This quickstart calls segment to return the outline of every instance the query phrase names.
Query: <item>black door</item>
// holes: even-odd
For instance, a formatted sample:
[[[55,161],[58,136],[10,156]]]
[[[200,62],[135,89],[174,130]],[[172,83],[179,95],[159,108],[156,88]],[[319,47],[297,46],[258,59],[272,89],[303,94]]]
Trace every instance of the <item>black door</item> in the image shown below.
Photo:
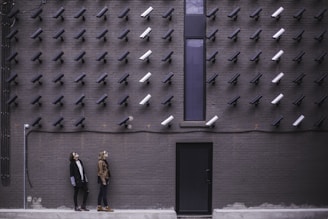
[[[212,178],[212,143],[177,143],[176,152],[177,158],[176,165],[176,210],[178,214],[211,214],[212,188],[211,182]]]

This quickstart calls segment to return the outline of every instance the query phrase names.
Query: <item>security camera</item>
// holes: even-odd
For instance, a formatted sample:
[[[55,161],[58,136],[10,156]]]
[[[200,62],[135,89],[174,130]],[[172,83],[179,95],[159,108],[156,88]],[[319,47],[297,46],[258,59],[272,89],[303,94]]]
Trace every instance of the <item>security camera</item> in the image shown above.
[[[104,14],[108,11],[108,7],[105,6],[104,8],[100,10],[96,16],[98,18],[102,18],[100,17],[104,16],[104,20],[106,20],[106,15]]]
[[[171,115],[163,121],[161,123],[162,126],[170,126],[171,121],[174,119],[174,116]]]
[[[229,39],[234,39],[236,42],[239,32],[242,30],[239,28],[237,28],[233,33],[228,36]]]
[[[214,123],[218,120],[218,116],[216,115],[213,117],[207,122],[206,123],[205,125],[208,126],[214,126]]]
[[[257,41],[260,37],[260,33],[262,32],[262,29],[259,29],[255,31],[250,37],[250,39],[255,40]]]
[[[152,53],[151,49],[150,51],[149,49],[147,52],[142,55],[139,59],[143,61],[145,60],[149,61],[149,57]]]
[[[144,83],[145,82],[149,83],[149,78],[150,78],[152,74],[149,72],[147,74],[142,77],[139,81],[139,82]]]
[[[271,37],[274,39],[275,39],[279,40],[281,36],[285,31],[285,30],[286,29],[282,28]]]
[[[42,28],[39,28],[29,37],[33,39],[39,38],[40,42],[42,40],[40,36],[43,31]]]
[[[65,10],[62,6],[55,14],[53,17],[53,18],[58,19],[56,18],[61,17],[62,20],[64,20],[64,17],[63,19],[62,15]]]
[[[174,73],[170,72],[169,74],[165,76],[165,77],[162,81],[162,83],[167,83],[167,81],[170,85],[171,83],[171,79],[174,75]]]
[[[272,83],[277,84],[279,83],[281,79],[284,75],[284,73],[282,72],[278,74],[272,81]]]
[[[148,27],[140,36],[141,39],[143,39],[147,37],[147,40],[149,40],[149,34],[151,33],[152,29],[153,28]]]
[[[118,16],[118,18],[126,18],[124,19],[128,20],[128,13],[130,10],[130,8],[125,8]]]
[[[124,125],[126,128],[132,128],[132,125],[131,125],[127,123],[133,120],[133,117],[131,116],[127,116],[129,117],[126,117],[123,119],[118,123],[116,123],[120,126]]]
[[[169,39],[170,42],[172,38],[172,36],[171,36],[174,31],[174,29],[169,29],[162,37],[162,39]]]
[[[280,59],[280,58],[284,53],[283,49],[282,51],[281,49],[279,52],[275,54],[272,58],[272,61],[274,61],[278,62]]]
[[[271,16],[273,18],[279,19],[281,14],[284,10],[284,8],[282,7],[278,8]]]
[[[141,105],[145,105],[145,104],[149,105],[149,101],[151,97],[150,93],[149,95],[148,93],[147,96],[142,99],[139,103]]]
[[[260,51],[256,53],[250,60],[251,61],[258,62],[260,58],[260,56],[262,53],[262,51]]]
[[[238,16],[238,12],[240,11],[240,7],[238,7],[234,9],[228,16],[230,18],[234,18],[234,20],[236,20]]]
[[[295,121],[292,125],[296,127],[299,126],[305,117],[304,115],[300,115],[297,119],[296,121],[295,119]]]
[[[258,20],[260,16],[260,12],[262,11],[262,8],[259,8],[255,10],[250,16],[251,18],[255,18],[255,20]]]
[[[149,19],[150,14],[153,10],[153,7],[150,6],[149,8],[144,11],[141,15],[142,18],[146,18]]]
[[[284,96],[283,94],[279,94],[274,100],[273,99],[271,103],[275,105],[278,105],[280,101]]]

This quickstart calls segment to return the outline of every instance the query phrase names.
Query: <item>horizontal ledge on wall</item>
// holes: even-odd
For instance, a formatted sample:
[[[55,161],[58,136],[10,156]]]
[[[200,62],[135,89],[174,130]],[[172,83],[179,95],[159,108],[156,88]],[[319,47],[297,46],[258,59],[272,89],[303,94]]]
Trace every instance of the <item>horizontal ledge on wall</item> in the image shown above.
[[[206,126],[206,122],[204,121],[184,121],[180,123],[180,127],[183,128],[207,128],[210,126]]]

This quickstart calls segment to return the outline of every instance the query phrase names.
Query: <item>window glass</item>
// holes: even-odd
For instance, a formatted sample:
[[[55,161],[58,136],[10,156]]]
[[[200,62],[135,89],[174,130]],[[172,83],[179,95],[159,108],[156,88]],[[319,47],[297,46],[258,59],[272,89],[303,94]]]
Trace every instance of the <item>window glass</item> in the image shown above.
[[[204,12],[204,0],[186,0],[186,14],[203,14]]]

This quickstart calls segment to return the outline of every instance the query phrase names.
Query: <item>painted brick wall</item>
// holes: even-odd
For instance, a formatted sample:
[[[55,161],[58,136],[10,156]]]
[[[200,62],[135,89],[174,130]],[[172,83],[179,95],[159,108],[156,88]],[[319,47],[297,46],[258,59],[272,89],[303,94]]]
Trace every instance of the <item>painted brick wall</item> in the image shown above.
[[[320,129],[312,125],[327,112],[327,102],[318,107],[314,102],[327,94],[327,81],[319,85],[313,82],[327,71],[327,59],[320,64],[313,60],[327,49],[327,40],[318,41],[313,38],[326,29],[328,20],[325,16],[320,22],[313,18],[321,9],[327,8],[327,1],[236,1],[206,1],[206,12],[219,7],[215,20],[207,19],[207,34],[218,27],[215,41],[207,40],[206,45],[207,57],[214,51],[219,51],[215,63],[206,63],[206,79],[218,73],[215,85],[206,85],[206,120],[215,115],[220,116],[214,128],[202,127],[183,128],[179,124],[183,122],[184,62],[183,26],[184,2],[176,0],[126,1],[48,1],[40,6],[38,1],[21,1],[15,3],[15,8],[20,8],[19,19],[11,28],[19,30],[17,42],[12,41],[12,52],[19,52],[17,65],[13,62],[11,66],[12,73],[18,73],[17,85],[11,84],[11,95],[18,95],[17,106],[11,105],[11,186],[0,186],[1,208],[23,207],[23,124],[32,124],[36,118],[41,117],[41,127],[31,127],[27,136],[28,173],[32,188],[27,184],[27,195],[42,197],[44,207],[72,206],[72,191],[68,174],[68,156],[71,151],[78,151],[84,163],[89,177],[90,194],[89,205],[95,206],[97,197],[96,166],[98,152],[103,149],[110,151],[110,161],[113,177],[109,193],[113,208],[175,208],[175,146],[177,142],[213,142],[213,208],[220,208],[240,201],[249,206],[257,206],[263,203],[309,205],[322,206],[327,205],[327,164],[326,154],[327,126],[324,122]],[[133,116],[132,129],[127,129],[116,124],[128,116]],[[279,21],[271,18],[271,14],[282,5],[285,9]],[[140,61],[139,57],[149,49],[153,51],[149,63]],[[170,129],[159,124],[170,115],[175,116]],[[152,28],[149,41],[140,39],[140,34],[148,27]],[[278,64],[270,60],[281,48],[285,52]],[[29,38],[39,28],[43,28],[42,41]],[[248,16],[259,7],[263,9],[257,22]],[[85,21],[73,17],[82,7],[86,8]],[[52,38],[61,28],[65,29],[64,42]],[[278,107],[270,103],[280,92],[285,95]],[[150,5],[154,8],[148,21],[140,16]],[[95,16],[105,5],[109,9],[104,20]],[[236,21],[226,16],[237,7],[241,8]],[[282,71],[285,75],[278,86],[270,81]],[[116,17],[126,8],[130,8],[128,21]],[[174,8],[171,22],[161,17],[169,8]],[[281,28],[287,30],[277,42],[271,36]],[[152,95],[149,106],[142,106],[138,103],[148,94]],[[301,8],[307,9],[299,22],[292,16]],[[258,42],[248,38],[260,27],[262,31]],[[82,28],[86,30],[85,41],[73,39]],[[51,61],[60,50],[64,52],[63,63]],[[108,73],[106,85],[95,83],[102,73]],[[300,127],[293,127],[292,123],[302,114],[306,116]],[[170,51],[174,51],[171,63],[165,63],[160,60]],[[170,72],[174,73],[171,85],[162,83],[163,78]],[[129,29],[128,42],[117,38],[124,29]],[[171,42],[161,38],[170,28],[174,29]],[[148,72],[152,73],[149,84],[139,83],[140,79]],[[302,50],[306,52],[301,62],[297,63],[291,60]],[[60,8],[64,6],[63,21],[52,17]],[[125,95],[129,95],[128,106],[121,106],[116,103]],[[257,95],[263,95],[258,107],[248,103]],[[42,63],[32,62],[31,57],[41,50]],[[87,51],[83,63],[73,60],[81,51]],[[73,82],[82,72],[86,74],[84,85]],[[301,73],[307,74],[300,85],[291,82]],[[97,34],[108,28],[106,41],[96,39]],[[117,82],[125,73],[129,73],[128,86]],[[96,61],[97,57],[105,51],[109,52],[105,63]],[[259,62],[255,63],[248,60],[258,51],[262,51]],[[168,95],[174,95],[171,106],[160,104]],[[29,17],[41,7],[42,21]],[[237,28],[241,29],[236,41],[229,39],[229,35]],[[278,128],[270,124],[281,114],[284,118]],[[127,63],[116,60],[126,51],[130,52]],[[306,96],[299,107],[291,103],[302,94]],[[302,40],[298,42],[292,39],[297,32],[305,30]],[[241,74],[236,85],[232,85],[227,82],[237,73]],[[58,74],[64,74],[63,85],[52,82]],[[106,106],[95,103],[104,94],[108,95]],[[230,106],[227,102],[237,95],[241,96],[236,106]],[[30,79],[42,73],[41,85],[32,83]],[[60,94],[64,96],[62,107],[52,103]],[[240,52],[236,64],[227,60],[236,51]],[[75,121],[85,116],[84,128],[74,126]],[[85,95],[84,106],[74,104],[81,94]],[[41,106],[30,104],[38,95],[42,95]],[[263,74],[256,86],[249,82],[259,73]],[[61,128],[52,124],[60,117],[64,118]]]

